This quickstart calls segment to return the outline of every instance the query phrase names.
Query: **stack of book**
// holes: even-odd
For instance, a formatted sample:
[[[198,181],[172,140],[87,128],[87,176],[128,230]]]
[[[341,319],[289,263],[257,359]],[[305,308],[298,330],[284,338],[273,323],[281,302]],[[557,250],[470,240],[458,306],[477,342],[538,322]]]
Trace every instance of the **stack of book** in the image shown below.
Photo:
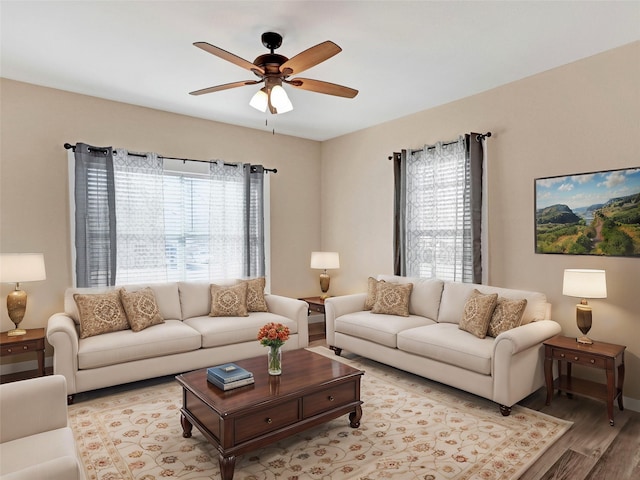
[[[231,389],[240,387],[254,383],[254,378],[252,373],[241,367],[233,363],[228,363],[212,367],[207,369],[207,380],[219,388],[226,391]]]

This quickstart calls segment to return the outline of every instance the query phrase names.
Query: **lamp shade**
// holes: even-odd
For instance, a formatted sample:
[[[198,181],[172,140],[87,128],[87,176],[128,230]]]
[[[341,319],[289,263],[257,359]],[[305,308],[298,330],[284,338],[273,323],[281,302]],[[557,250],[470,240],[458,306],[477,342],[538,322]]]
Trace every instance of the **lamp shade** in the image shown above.
[[[283,87],[279,85],[276,85],[272,87],[270,94],[270,100],[272,105],[276,110],[278,114],[285,113],[294,110],[291,101],[290,101],[286,92]]]
[[[253,96],[250,102],[250,106],[262,112],[266,111],[268,104],[268,96],[265,88],[262,88]]]
[[[43,254],[35,253],[19,253],[3,254],[0,254],[0,282],[5,283],[17,283],[24,282],[45,280],[46,276],[44,258]]]
[[[581,269],[565,269],[563,283],[563,295],[582,298],[607,298],[606,277],[605,270]]]
[[[337,269],[340,267],[339,260],[339,256],[338,252],[312,252],[311,257],[310,268],[315,269]]]

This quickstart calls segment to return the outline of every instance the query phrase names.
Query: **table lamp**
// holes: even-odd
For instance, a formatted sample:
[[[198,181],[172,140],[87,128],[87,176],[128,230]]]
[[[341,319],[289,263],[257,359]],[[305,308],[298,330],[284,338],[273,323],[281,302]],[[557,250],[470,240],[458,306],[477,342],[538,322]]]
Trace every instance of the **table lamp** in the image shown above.
[[[320,298],[325,299],[329,297],[328,293],[330,282],[330,278],[327,272],[327,269],[337,269],[340,267],[339,262],[339,256],[338,252],[312,252],[311,257],[310,268],[315,269],[322,269],[323,271],[320,275],[320,285],[323,293]]]
[[[604,270],[581,269],[565,269],[563,283],[563,295],[568,296],[581,298],[581,303],[576,305],[576,314],[577,326],[584,336],[577,338],[577,342],[583,344],[593,344],[592,340],[586,336],[592,325],[592,309],[587,303],[587,298],[607,298],[606,279],[606,275]]]
[[[46,280],[45,266],[43,254],[28,253],[12,254],[3,254],[0,254],[0,282],[5,283],[15,283],[15,290],[9,293],[7,297],[7,308],[9,317],[14,324],[16,328],[7,332],[8,336],[18,336],[26,334],[26,330],[18,328],[18,327],[24,316],[26,310],[27,298],[26,292],[20,289],[20,283],[22,282]]]

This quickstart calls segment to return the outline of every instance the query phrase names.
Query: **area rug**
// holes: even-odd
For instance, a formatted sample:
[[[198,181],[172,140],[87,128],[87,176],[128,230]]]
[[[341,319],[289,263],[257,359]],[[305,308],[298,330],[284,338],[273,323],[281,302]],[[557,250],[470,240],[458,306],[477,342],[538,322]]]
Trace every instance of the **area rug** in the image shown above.
[[[571,423],[516,405],[509,417],[503,417],[494,403],[360,357],[338,358],[327,348],[315,347],[310,349],[366,371],[362,381],[363,415],[359,429],[349,428],[347,415],[272,445],[237,458],[234,480],[301,480],[340,479],[366,480],[391,478],[428,480],[517,479],[535,460],[570,428]],[[180,423],[181,389],[174,380],[164,383],[77,403],[69,407],[69,417],[88,480],[220,479],[217,450],[194,428],[192,438],[183,438]],[[286,351],[283,360],[286,369]]]

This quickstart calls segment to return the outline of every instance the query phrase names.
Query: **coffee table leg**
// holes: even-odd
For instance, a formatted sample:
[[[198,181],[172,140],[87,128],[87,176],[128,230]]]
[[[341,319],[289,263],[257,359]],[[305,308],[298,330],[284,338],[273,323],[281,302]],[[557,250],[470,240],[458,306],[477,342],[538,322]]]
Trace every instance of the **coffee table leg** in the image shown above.
[[[187,419],[184,414],[181,414],[180,421],[181,421],[181,425],[183,429],[183,437],[186,438],[190,438],[192,435],[192,425]]]
[[[352,428],[358,428],[360,425],[360,420],[362,416],[362,409],[360,405],[356,406],[355,411],[350,413],[349,415],[350,425]]]
[[[219,459],[219,463],[221,474],[222,480],[233,480],[235,466],[236,458],[235,456],[224,456],[220,453]]]

